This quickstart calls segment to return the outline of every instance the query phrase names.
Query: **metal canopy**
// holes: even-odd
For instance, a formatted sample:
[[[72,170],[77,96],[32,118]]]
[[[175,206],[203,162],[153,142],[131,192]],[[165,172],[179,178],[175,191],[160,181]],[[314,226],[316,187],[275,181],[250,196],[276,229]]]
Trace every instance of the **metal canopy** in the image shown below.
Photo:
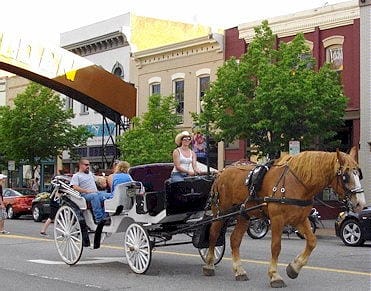
[[[14,35],[0,32],[0,69],[7,71],[26,78],[53,89],[84,104],[115,122],[117,124],[121,124],[121,117],[124,116],[131,119],[136,113],[136,88],[131,84],[124,81],[100,67],[89,61],[68,51],[58,47],[46,47],[32,41],[26,40]]]

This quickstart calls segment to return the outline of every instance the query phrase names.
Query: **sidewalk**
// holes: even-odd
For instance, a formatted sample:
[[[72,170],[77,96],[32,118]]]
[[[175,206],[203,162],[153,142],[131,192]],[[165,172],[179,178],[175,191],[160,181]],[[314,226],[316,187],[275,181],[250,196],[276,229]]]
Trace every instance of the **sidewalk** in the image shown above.
[[[324,238],[329,239],[337,239],[335,232],[335,228],[334,223],[335,223],[335,219],[331,219],[327,220],[322,220],[322,222],[324,227],[321,225],[318,227],[315,233],[318,239]]]

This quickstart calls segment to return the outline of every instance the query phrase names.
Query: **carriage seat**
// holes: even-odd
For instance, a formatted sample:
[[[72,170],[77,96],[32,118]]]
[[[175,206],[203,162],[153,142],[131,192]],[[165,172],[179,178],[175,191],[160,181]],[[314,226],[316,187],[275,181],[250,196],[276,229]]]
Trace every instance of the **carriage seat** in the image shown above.
[[[204,210],[209,194],[212,183],[212,181],[208,180],[198,177],[190,177],[182,181],[172,183],[170,179],[165,182],[166,194],[166,204],[167,214],[175,214],[191,212],[195,212]]]
[[[115,215],[120,214],[124,210],[128,210],[132,208],[133,204],[133,198],[137,193],[140,188],[140,183],[136,182],[126,182],[116,186],[113,194],[113,198],[105,200],[104,203],[105,212],[109,213],[111,215]]]

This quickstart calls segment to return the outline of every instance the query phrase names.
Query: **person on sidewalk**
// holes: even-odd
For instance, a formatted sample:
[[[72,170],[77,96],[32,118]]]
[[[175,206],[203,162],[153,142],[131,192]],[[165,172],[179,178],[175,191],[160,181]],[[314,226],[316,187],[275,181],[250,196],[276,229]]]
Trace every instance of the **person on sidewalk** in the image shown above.
[[[9,232],[4,229],[4,224],[7,217],[7,214],[3,199],[3,190],[2,185],[4,181],[5,178],[7,178],[7,176],[2,174],[0,174],[0,234],[9,234]]]

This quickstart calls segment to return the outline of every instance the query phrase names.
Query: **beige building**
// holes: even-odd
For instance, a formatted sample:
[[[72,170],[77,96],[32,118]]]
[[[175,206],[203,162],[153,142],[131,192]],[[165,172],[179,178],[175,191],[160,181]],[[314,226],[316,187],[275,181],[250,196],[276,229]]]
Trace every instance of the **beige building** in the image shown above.
[[[360,32],[361,36],[360,41],[360,116],[361,120],[360,139],[360,145],[359,160],[363,173],[364,178],[361,185],[364,187],[367,203],[367,205],[371,205],[371,29],[370,31],[371,23],[371,0],[359,0],[360,10]]]
[[[215,81],[217,69],[224,63],[224,37],[219,34],[209,34],[204,36],[181,42],[138,52],[132,54],[131,71],[131,82],[137,85],[137,117],[147,111],[149,96],[156,93],[166,96],[173,95],[179,104],[177,112],[182,118],[183,122],[179,126],[179,130],[187,130],[194,131],[193,119],[190,113],[195,112],[200,113],[202,97],[211,82]],[[222,169],[224,165],[224,150],[223,146],[220,142],[209,156],[214,158],[212,164]]]

